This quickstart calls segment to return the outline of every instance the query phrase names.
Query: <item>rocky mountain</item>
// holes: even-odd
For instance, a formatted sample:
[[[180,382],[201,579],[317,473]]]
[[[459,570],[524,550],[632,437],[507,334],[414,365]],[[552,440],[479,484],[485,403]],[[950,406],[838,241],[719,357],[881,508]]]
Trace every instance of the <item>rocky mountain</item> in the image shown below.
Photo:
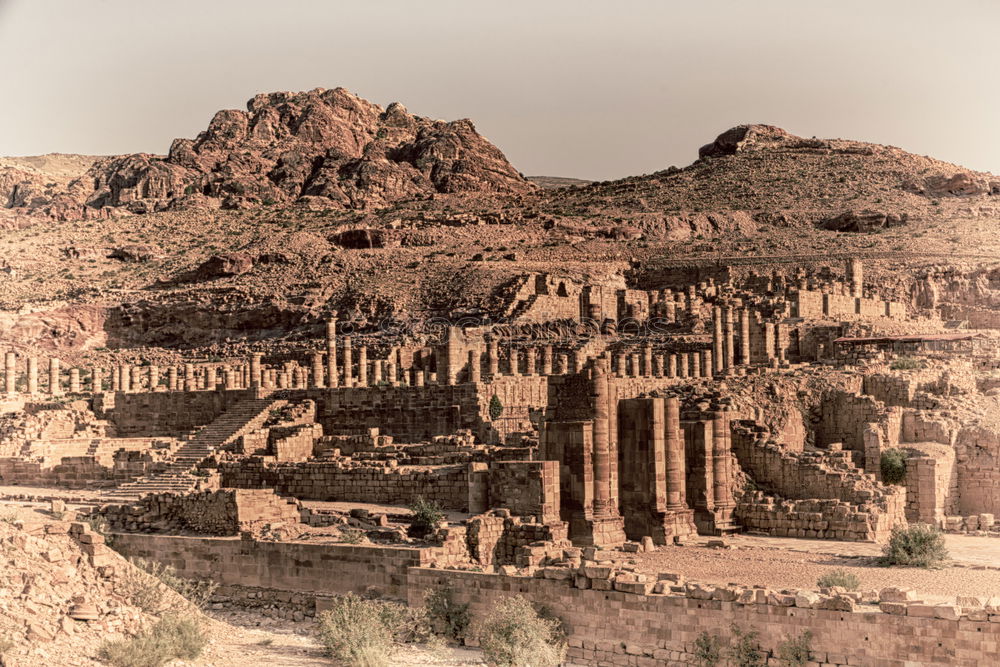
[[[50,187],[26,171],[13,168],[0,173],[0,202],[16,213],[66,219],[105,217],[116,210],[138,213],[189,208],[245,209],[267,205],[298,203],[322,208],[373,209],[404,200],[418,200],[440,193],[528,193],[536,188],[512,167],[501,151],[476,132],[471,120],[438,121],[412,115],[398,102],[384,109],[341,88],[294,93],[281,92],[258,95],[247,103],[247,111],[221,110],[195,139],[175,139],[167,155],[133,154],[99,159],[80,177],[62,187]]]

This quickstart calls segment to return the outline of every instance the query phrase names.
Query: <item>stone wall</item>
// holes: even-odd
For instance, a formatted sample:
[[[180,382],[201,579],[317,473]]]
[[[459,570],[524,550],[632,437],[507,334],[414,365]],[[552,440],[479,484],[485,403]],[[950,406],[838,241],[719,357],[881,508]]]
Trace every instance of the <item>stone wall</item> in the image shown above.
[[[473,617],[485,615],[504,597],[519,594],[548,609],[564,623],[568,636],[570,663],[581,665],[645,665],[653,667],[694,663],[694,642],[702,632],[719,636],[727,643],[732,637],[732,626],[759,632],[760,647],[771,656],[767,664],[777,664],[776,650],[778,643],[810,631],[810,664],[819,667],[854,665],[881,667],[939,664],[973,667],[1000,662],[1000,623],[989,623],[985,612],[978,612],[975,620],[960,615],[960,609],[952,605],[939,608],[924,604],[896,604],[895,614],[799,607],[797,596],[750,588],[749,602],[739,602],[731,589],[695,586],[681,595],[649,594],[652,583],[621,586],[638,592],[593,587],[593,581],[584,576],[583,588],[576,588],[578,578],[532,578],[414,568],[408,572],[409,604],[418,606],[428,592],[444,585],[453,589],[456,602],[469,604]]]
[[[467,465],[436,467],[432,469],[413,467],[348,467],[338,462],[308,462],[278,463],[256,458],[220,464],[221,482],[222,487],[248,489],[273,488],[279,495],[292,497],[302,500],[347,501],[387,504],[411,504],[419,496],[439,504],[446,509],[466,511],[469,499],[469,474]]]
[[[104,394],[101,401],[95,400],[95,409],[99,417],[111,420],[120,436],[173,436],[210,423],[232,404],[250,395],[247,391],[174,391],[168,392],[124,393],[118,392]]]
[[[222,489],[217,491],[180,495],[169,493],[147,495],[131,505],[110,505],[100,508],[99,513],[106,518],[111,529],[133,532],[137,531],[190,532],[209,535],[230,536],[271,523],[299,523],[300,509],[297,503],[278,496],[269,489]]]
[[[816,444],[821,446],[841,442],[845,449],[864,452],[863,434],[865,425],[881,421],[885,413],[885,407],[871,396],[858,395],[839,390],[832,390],[822,397],[820,421],[816,427]]]
[[[507,509],[514,515],[527,517],[534,516],[543,524],[558,522],[560,512],[559,461],[500,461],[492,463],[489,467],[489,503],[490,507]]]

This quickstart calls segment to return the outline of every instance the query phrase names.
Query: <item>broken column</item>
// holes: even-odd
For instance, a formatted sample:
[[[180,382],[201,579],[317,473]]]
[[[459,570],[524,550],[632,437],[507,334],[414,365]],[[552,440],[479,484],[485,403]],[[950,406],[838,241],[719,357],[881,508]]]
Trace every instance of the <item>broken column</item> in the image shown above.
[[[312,356],[312,362],[311,366],[312,370],[312,386],[315,388],[325,388],[324,373],[324,366],[322,353],[316,351]]]
[[[250,387],[261,387],[263,383],[262,370],[262,354],[252,354],[250,361]]]
[[[858,298],[863,297],[863,265],[861,260],[853,258],[847,261],[847,273],[851,296]]]
[[[62,394],[62,389],[60,383],[60,361],[56,358],[50,358],[49,367],[49,394],[54,396]]]
[[[748,309],[744,308],[740,310],[739,317],[740,341],[740,364],[744,366],[749,365],[751,352],[750,337],[750,314]]]
[[[94,366],[91,371],[91,388],[93,393],[103,393],[103,371],[101,368]],[[34,365],[34,389],[32,389],[32,363],[33,359],[29,359],[29,393],[34,393],[37,389],[37,360]]]
[[[74,367],[70,369],[70,375],[69,380],[70,386],[69,390],[71,394],[77,394],[81,393],[80,376],[80,372],[78,368]]]
[[[499,375],[499,360],[498,345],[496,339],[491,335],[487,335],[487,372],[491,379]]]
[[[712,355],[714,363],[714,374],[721,374],[723,371],[723,346],[722,311],[718,305],[713,308],[713,328]]]
[[[169,391],[178,391],[178,372],[176,366],[173,365],[168,368],[167,373],[167,387]]]
[[[332,311],[331,318],[327,321],[326,330],[327,360],[327,379],[326,386],[333,388],[339,386],[339,379],[336,344],[336,332],[337,326],[336,321],[337,311]]]
[[[480,353],[478,349],[472,349],[468,351],[468,367],[469,371],[468,376],[468,381],[472,383],[479,383],[481,380],[481,376]]]
[[[196,390],[194,366],[191,362],[184,365],[185,372],[184,383],[184,391],[190,392]],[[259,355],[254,355],[258,357],[258,364],[259,362]]]
[[[216,390],[218,381],[217,378],[217,370],[215,366],[206,367],[205,378],[206,389],[210,391]]]
[[[343,385],[345,387],[354,387],[353,368],[353,363],[352,340],[350,336],[344,336],[342,344]]]
[[[8,395],[12,395],[16,393],[16,355],[12,350],[5,353],[5,391]]]
[[[547,345],[543,347],[542,358],[542,367],[541,374],[547,376],[552,375],[553,371],[553,349],[551,345]]]
[[[148,373],[149,391],[156,391],[159,385],[160,373],[158,365],[151,364],[148,369]]]

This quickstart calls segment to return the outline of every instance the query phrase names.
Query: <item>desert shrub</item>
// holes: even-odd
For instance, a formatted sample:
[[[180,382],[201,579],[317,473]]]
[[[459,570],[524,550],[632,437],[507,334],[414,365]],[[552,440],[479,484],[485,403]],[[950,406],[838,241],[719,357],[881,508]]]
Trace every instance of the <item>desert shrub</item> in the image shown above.
[[[491,398],[488,407],[490,420],[496,420],[502,415],[504,408],[502,403],[495,393]]]
[[[178,603],[167,594],[167,590],[173,590],[188,602],[198,608],[204,608],[218,586],[213,582],[188,579],[178,576],[175,569],[170,566],[140,559],[130,559],[133,567],[124,569],[116,581],[118,592],[127,598],[131,604],[148,613],[157,614],[166,611],[180,611]]]
[[[943,536],[938,528],[925,524],[917,524],[904,528],[897,527],[893,529],[889,542],[883,548],[882,563],[890,566],[931,567],[939,564],[949,557]]]
[[[360,544],[365,534],[365,532],[357,528],[348,527],[340,529],[340,537],[342,542],[349,544]]]
[[[880,460],[880,469],[883,482],[889,484],[900,484],[904,481],[906,474],[906,453],[901,449],[896,448],[883,451]]]
[[[172,614],[163,617],[151,627],[132,638],[105,642],[99,649],[98,654],[99,659],[114,667],[160,667],[176,659],[193,660],[199,656],[207,643],[207,638],[197,621]]]
[[[555,667],[563,661],[566,651],[566,645],[562,637],[559,621],[551,618],[543,618],[522,595],[502,599],[478,625],[477,633],[487,664],[497,667]]]
[[[890,370],[909,370],[922,369],[925,365],[922,360],[910,357],[899,357],[890,362]]]
[[[426,617],[399,604],[361,598],[353,593],[334,599],[332,608],[320,615],[318,632],[320,640],[332,658],[352,667],[384,667],[390,665],[396,640],[411,641],[426,638]]]
[[[794,638],[788,638],[777,646],[777,656],[781,664],[786,667],[804,667],[809,662],[811,650],[811,643],[812,635],[810,631],[806,630]]]
[[[435,630],[453,640],[459,640],[463,639],[470,622],[469,605],[455,602],[452,589],[446,586],[437,588],[428,595],[425,601],[425,605],[430,622]]]
[[[764,667],[767,659],[762,655],[757,637],[759,633],[754,630],[743,631],[738,625],[733,625],[731,629],[733,636],[733,641],[728,651],[731,662],[737,667]]]
[[[695,639],[694,646],[694,664],[700,667],[714,667],[722,661],[723,643],[719,636],[704,631]]]
[[[437,525],[444,519],[444,513],[441,507],[436,502],[427,500],[422,496],[418,496],[414,502],[409,507],[413,515],[413,519],[407,533],[412,537],[422,538],[434,530]]]
[[[0,511],[0,522],[11,524],[18,520],[18,515],[16,510],[10,509],[4,509]]]
[[[855,575],[842,568],[837,568],[821,576],[817,581],[817,586],[822,588],[841,587],[849,591],[855,591],[859,589],[861,583],[859,578]]]

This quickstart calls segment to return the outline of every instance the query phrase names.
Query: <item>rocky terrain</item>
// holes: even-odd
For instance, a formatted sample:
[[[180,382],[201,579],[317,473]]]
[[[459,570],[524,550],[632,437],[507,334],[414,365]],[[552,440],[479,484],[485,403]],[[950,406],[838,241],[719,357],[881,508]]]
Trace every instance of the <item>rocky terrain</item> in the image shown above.
[[[20,349],[58,350],[65,359],[106,349],[127,353],[151,346],[203,350],[207,356],[242,353],[247,341],[308,341],[321,333],[320,321],[334,308],[359,331],[412,325],[440,315],[503,318],[506,292],[527,272],[556,272],[569,278],[641,284],[649,275],[730,261],[794,272],[799,261],[857,254],[895,298],[918,299],[938,288],[899,274],[902,266],[931,277],[945,269],[975,278],[996,269],[1000,179],[895,148],[846,140],[806,139],[765,124],[733,127],[705,146],[690,166],[607,182],[586,183],[546,177],[526,179],[467,121],[434,121],[409,114],[399,103],[382,109],[341,89],[257,95],[243,111],[220,111],[197,138],[175,140],[166,156],[136,155],[95,158],[71,155],[8,159],[0,164],[0,218],[8,229],[0,245],[0,338]]]

